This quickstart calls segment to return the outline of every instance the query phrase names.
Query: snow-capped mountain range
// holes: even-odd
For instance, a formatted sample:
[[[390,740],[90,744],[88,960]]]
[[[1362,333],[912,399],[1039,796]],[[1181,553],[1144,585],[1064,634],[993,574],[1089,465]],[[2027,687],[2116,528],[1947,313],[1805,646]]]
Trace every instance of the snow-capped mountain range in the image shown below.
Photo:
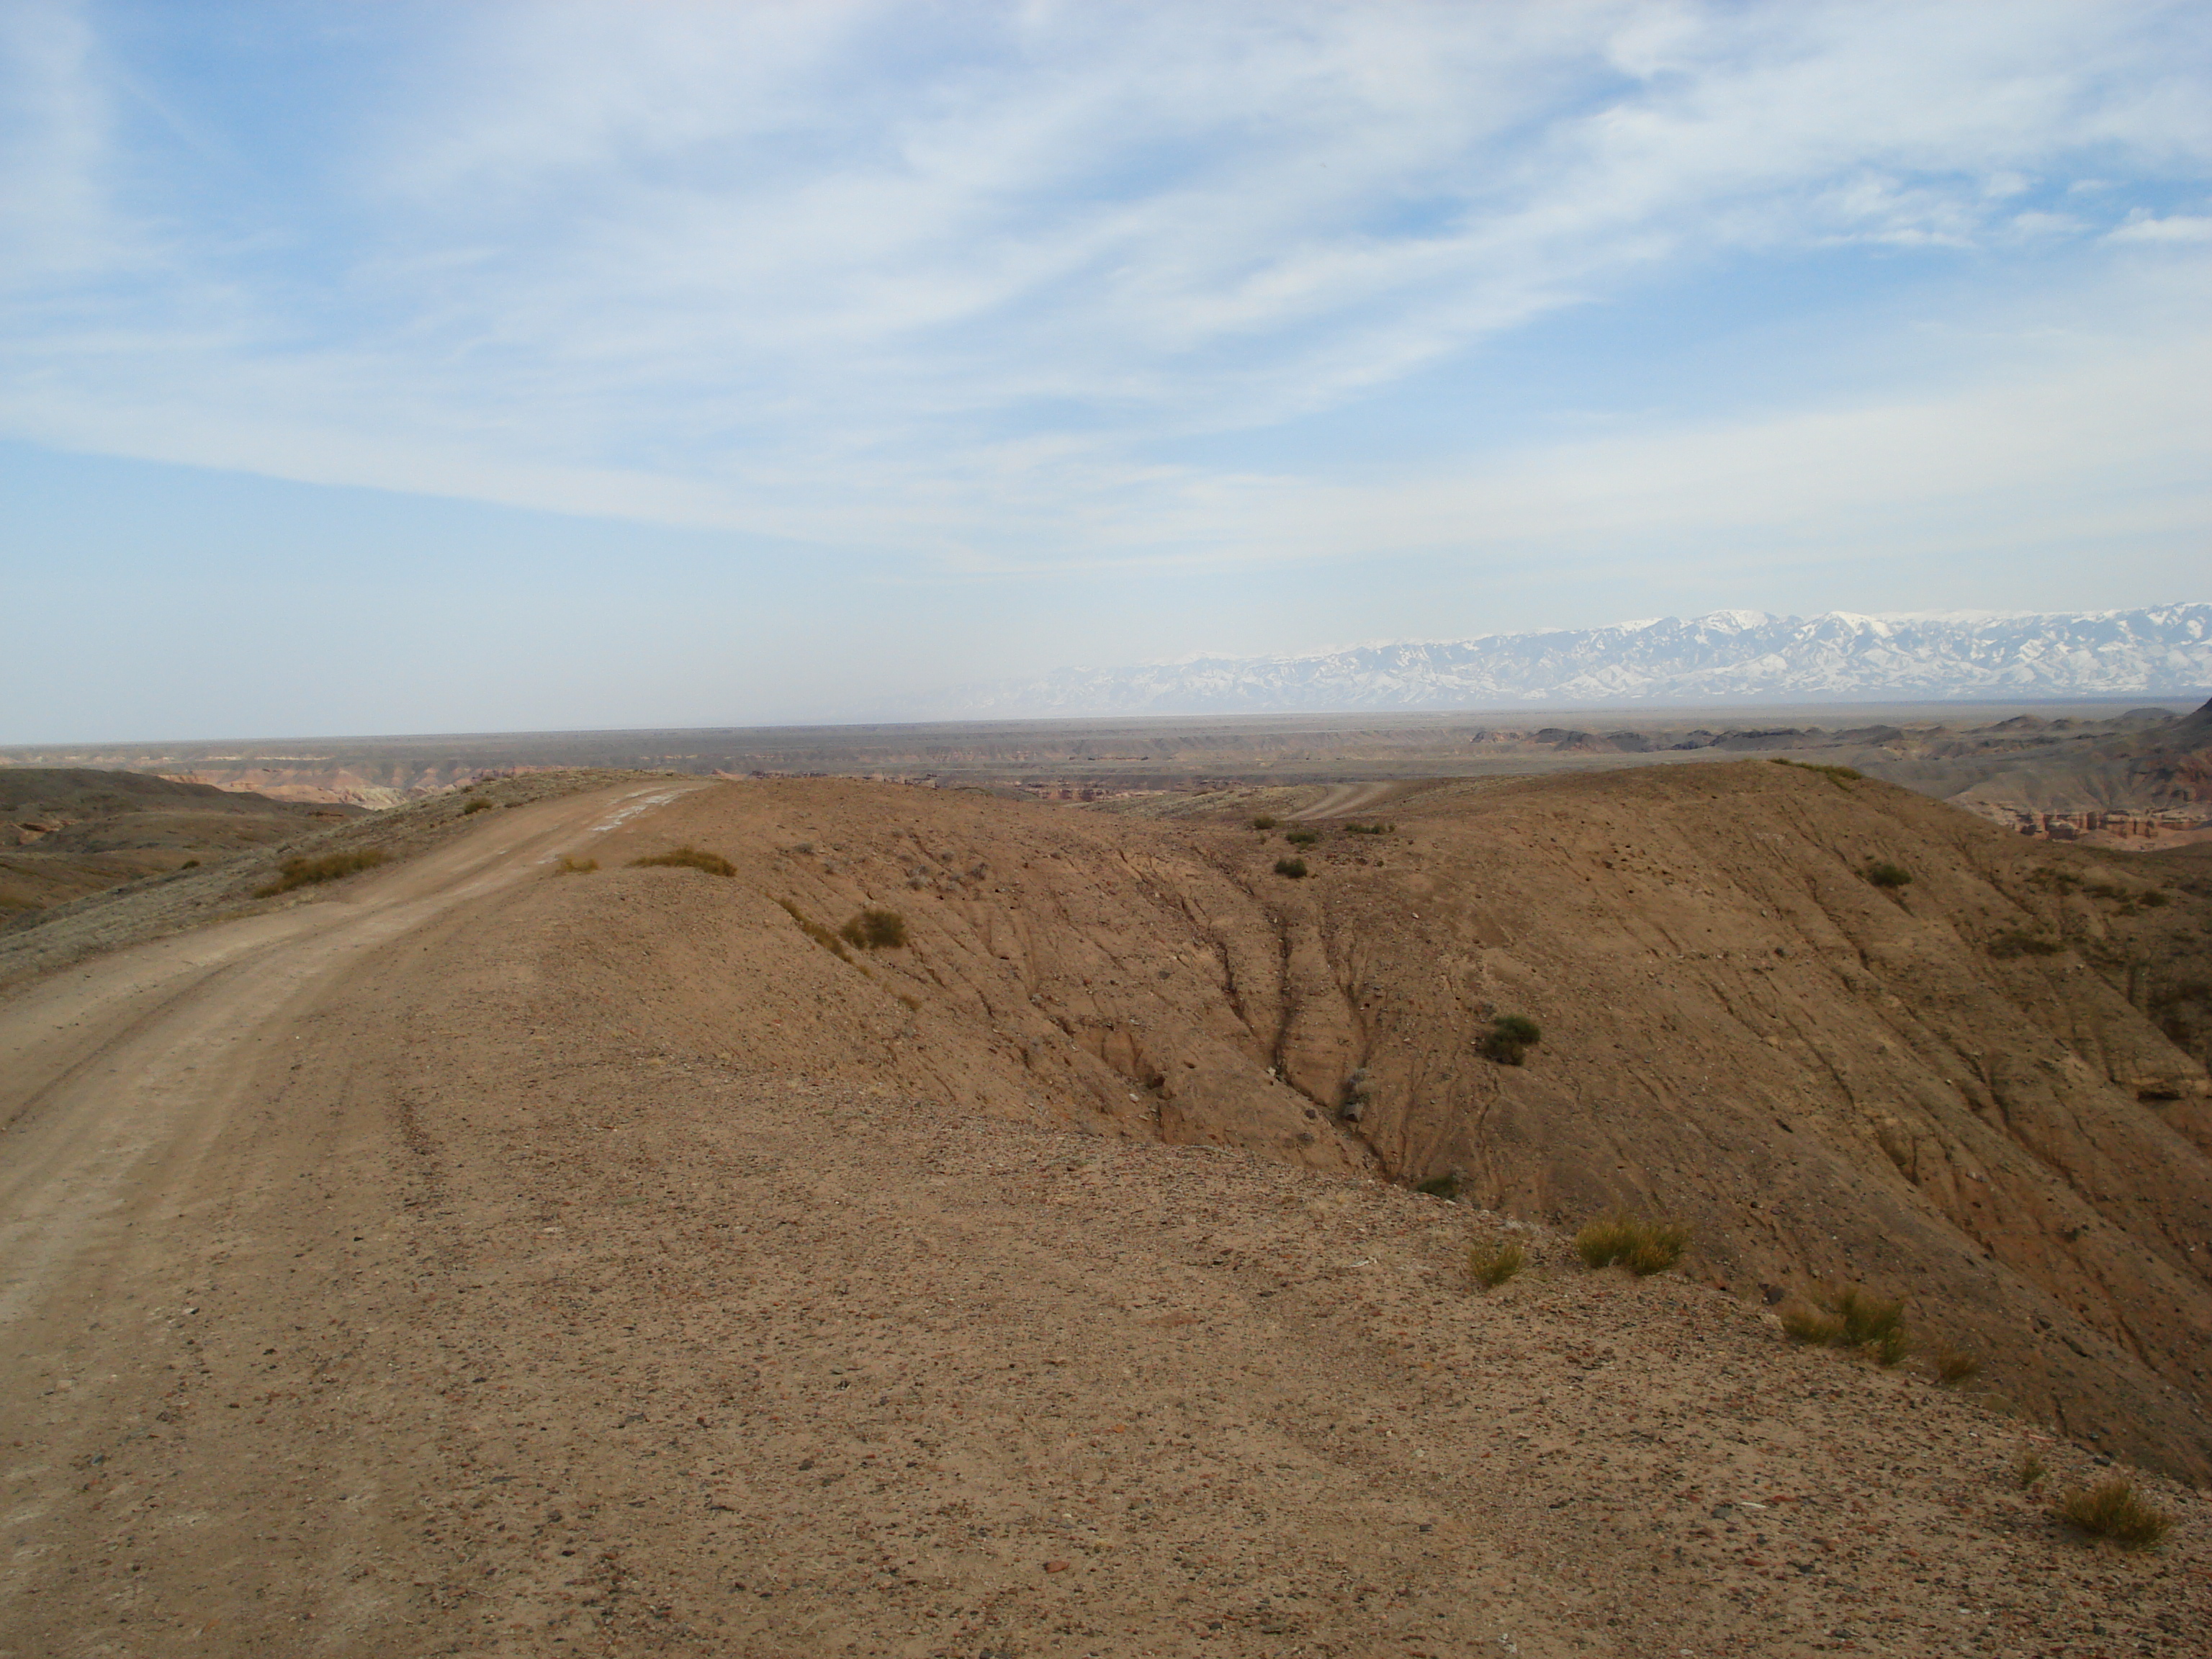
[[[913,701],[913,714],[953,718],[1497,708],[1519,704],[1772,702],[2126,696],[2203,697],[2212,685],[2212,604],[2187,604],[2087,613],[1862,615],[1835,611],[1808,619],[1742,611],[1632,622],[1595,629],[1484,635],[1463,641],[1379,644],[1310,656],[1198,660],[1103,670],[1066,669],[1038,680],[968,684]]]

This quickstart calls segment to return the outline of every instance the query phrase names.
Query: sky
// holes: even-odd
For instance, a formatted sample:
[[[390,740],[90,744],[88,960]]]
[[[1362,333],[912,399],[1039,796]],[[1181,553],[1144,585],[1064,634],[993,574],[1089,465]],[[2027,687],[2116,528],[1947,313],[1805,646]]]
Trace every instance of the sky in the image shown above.
[[[2212,597],[2212,9],[2118,0],[1424,4],[1414,0],[876,3],[8,0],[0,31],[0,743],[711,725],[884,718],[943,684],[1206,654],[1260,655],[1715,611],[2096,610]]]

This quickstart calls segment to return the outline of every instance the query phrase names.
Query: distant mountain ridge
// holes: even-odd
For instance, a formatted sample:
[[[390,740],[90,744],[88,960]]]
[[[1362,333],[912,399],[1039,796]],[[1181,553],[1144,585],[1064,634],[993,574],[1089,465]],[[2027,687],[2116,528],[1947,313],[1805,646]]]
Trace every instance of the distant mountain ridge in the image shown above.
[[[2080,613],[1967,613],[1870,616],[1837,611],[1808,619],[1739,610],[1634,622],[1594,629],[1484,635],[1462,641],[1383,644],[1308,656],[1204,659],[1101,670],[1065,669],[1039,679],[969,684],[909,701],[912,714],[955,718],[1439,709],[1504,707],[1520,703],[1701,703],[2203,695],[2212,684],[2212,604],[2179,605]]]

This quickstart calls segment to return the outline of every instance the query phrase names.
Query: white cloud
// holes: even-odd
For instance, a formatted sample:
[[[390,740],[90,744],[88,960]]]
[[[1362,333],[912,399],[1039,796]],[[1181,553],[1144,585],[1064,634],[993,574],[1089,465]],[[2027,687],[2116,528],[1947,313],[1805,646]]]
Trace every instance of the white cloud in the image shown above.
[[[2212,240],[2212,216],[2175,215],[2159,218],[2145,215],[2134,217],[2109,233],[2108,240],[2118,242],[2176,243],[2200,243]]]
[[[727,8],[544,4],[413,13],[404,71],[319,118],[337,161],[227,198],[183,155],[112,114],[126,72],[98,41],[99,9],[25,7],[9,35],[18,142],[0,425],[40,441],[303,477],[769,532],[992,566],[1042,544],[1072,560],[1212,556],[1434,534],[1479,508],[1530,537],[1592,523],[1591,493],[1684,523],[1791,507],[1709,460],[1759,436],[1894,459],[1894,473],[1838,464],[1822,474],[1904,501],[1944,495],[1911,445],[1893,457],[1872,407],[1994,423],[1986,465],[2036,466],[2008,344],[1990,344],[1994,393],[1923,386],[1832,411],[1808,396],[1768,420],[1537,460],[1517,483],[1479,453],[1389,489],[1285,479],[1255,434],[1392,389],[1485,340],[1704,261],[1850,248],[1975,250],[2202,239],[2203,218],[2090,216],[2127,168],[2201,179],[2212,161],[2202,21],[2182,8],[1981,4],[1018,6],[945,9],[811,3]],[[1261,459],[1215,470],[1158,463],[1161,445],[1198,434],[1243,434]],[[2043,411],[2075,443],[2057,468],[2087,489],[2124,454],[2076,431],[2063,406]],[[2033,205],[2045,180],[2075,210]]]

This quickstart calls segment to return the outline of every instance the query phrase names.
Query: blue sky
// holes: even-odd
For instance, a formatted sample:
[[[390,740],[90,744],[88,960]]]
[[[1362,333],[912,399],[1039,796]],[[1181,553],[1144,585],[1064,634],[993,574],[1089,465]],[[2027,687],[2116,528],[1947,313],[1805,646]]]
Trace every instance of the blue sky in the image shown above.
[[[0,12],[0,569],[14,628],[0,661],[0,741],[744,723],[878,715],[940,684],[1208,653],[1255,654],[1716,610],[2095,609],[2212,595],[2212,11],[2197,3],[1248,4],[84,3],[14,0]]]

